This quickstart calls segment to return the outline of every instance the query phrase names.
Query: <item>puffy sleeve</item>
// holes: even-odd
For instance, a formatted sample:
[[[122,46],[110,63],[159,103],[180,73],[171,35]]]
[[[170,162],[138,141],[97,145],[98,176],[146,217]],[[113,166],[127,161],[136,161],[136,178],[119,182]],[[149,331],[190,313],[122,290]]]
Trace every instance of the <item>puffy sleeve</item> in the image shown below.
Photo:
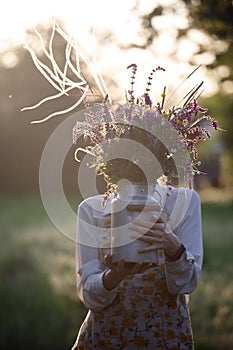
[[[76,265],[77,287],[78,296],[87,308],[93,311],[99,311],[101,310],[113,302],[117,294],[117,288],[110,291],[106,290],[103,285],[103,275],[106,270],[104,266],[99,259],[99,237],[100,231],[104,229],[98,226],[97,226],[100,220],[98,220],[98,214],[101,215],[101,211],[94,214],[94,210],[90,202],[84,201],[79,205],[77,219],[77,233],[76,256]]]
[[[179,259],[173,262],[167,261],[165,258],[165,266],[167,285],[170,292],[174,294],[190,294],[196,288],[202,267],[203,257],[203,243],[202,232],[201,209],[200,199],[198,194],[193,189],[191,192],[191,198],[185,214],[180,223],[173,232],[179,237],[185,248],[185,251]]]

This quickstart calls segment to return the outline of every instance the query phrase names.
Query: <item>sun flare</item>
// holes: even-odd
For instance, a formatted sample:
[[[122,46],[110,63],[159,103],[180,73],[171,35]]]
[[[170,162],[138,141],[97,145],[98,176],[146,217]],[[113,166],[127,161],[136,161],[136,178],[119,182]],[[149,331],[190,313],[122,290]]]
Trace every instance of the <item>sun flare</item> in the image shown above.
[[[183,1],[178,0],[179,4],[175,16],[169,6],[174,6],[174,0],[156,0],[140,1],[132,0],[115,2],[107,0],[94,1],[90,0],[83,1],[79,0],[58,1],[52,0],[42,0],[36,3],[26,0],[16,1],[5,2],[1,9],[0,16],[0,41],[1,63],[9,69],[17,64],[17,57],[12,48],[16,45],[22,45],[27,39],[27,30],[42,24],[46,27],[55,20],[61,21],[68,33],[76,38],[78,42],[96,62],[96,66],[103,75],[113,78],[120,92],[127,88],[126,82],[128,78],[126,67],[133,62],[139,66],[138,77],[139,85],[135,87],[138,94],[142,93],[141,89],[145,84],[146,77],[154,66],[163,65],[167,73],[158,75],[155,90],[155,94],[161,93],[156,88],[167,83],[168,78],[171,82],[178,82],[194,69],[188,63],[189,58],[197,49],[197,43],[193,40],[184,40],[178,45],[174,34],[177,28],[187,28],[187,13]],[[147,51],[139,47],[145,42],[144,34],[141,29],[141,16],[153,9],[157,5],[162,5],[166,7],[165,14],[156,18],[152,25],[160,31],[160,35],[153,39],[153,43]],[[205,95],[216,92],[217,86],[203,68],[202,72],[205,76]],[[115,87],[109,87],[114,90],[113,94],[117,93]],[[130,47],[132,43],[134,47]]]

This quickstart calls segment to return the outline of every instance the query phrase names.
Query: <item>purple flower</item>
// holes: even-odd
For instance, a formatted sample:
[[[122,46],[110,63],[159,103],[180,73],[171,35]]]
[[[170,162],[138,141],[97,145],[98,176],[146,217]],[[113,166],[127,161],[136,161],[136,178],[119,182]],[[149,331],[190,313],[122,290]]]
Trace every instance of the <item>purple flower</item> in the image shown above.
[[[152,104],[152,101],[149,96],[150,95],[146,94],[144,96],[145,100],[145,104],[150,106],[151,108]]]
[[[214,120],[212,121],[212,125],[216,131],[218,128],[218,122]]]
[[[132,68],[137,68],[137,66],[134,62],[132,65],[131,63],[128,67],[127,65],[127,69],[131,68],[134,67]]]
[[[194,113],[195,115],[199,112],[204,113],[206,113],[208,109],[204,108],[203,108],[199,105],[198,104],[196,99],[194,99],[191,103],[190,101],[189,107],[189,111],[190,113]]]

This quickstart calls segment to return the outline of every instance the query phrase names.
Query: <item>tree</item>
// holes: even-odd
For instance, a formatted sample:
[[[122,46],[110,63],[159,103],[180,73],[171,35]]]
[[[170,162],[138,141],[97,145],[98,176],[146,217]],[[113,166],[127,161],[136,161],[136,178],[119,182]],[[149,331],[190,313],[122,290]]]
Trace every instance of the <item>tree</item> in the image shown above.
[[[157,38],[161,33],[157,24],[158,20],[161,16],[165,16],[169,13],[173,13],[174,16],[180,16],[181,11],[183,18],[187,19],[186,25],[182,25],[178,23],[173,32],[174,39],[176,42],[172,54],[174,59],[178,61],[176,52],[180,42],[185,39],[194,40],[197,45],[195,52],[189,59],[189,63],[194,66],[202,62],[212,75],[217,79],[218,87],[216,95],[212,96],[205,100],[210,112],[219,120],[220,126],[227,132],[220,132],[215,137],[214,142],[219,145],[217,152],[224,151],[227,158],[228,181],[232,184],[232,174],[233,142],[232,112],[233,106],[232,96],[233,90],[233,65],[232,61],[233,53],[233,5],[231,0],[179,0],[169,4],[163,4],[162,2],[147,13],[141,16],[141,23],[144,41],[140,44],[134,43],[127,47],[135,47],[143,49],[153,49]],[[210,143],[210,147],[216,151],[216,147]],[[210,153],[205,157],[210,159]],[[213,158],[216,158],[216,154],[213,154]]]
[[[190,41],[195,41],[196,49],[193,55],[189,59],[190,65],[196,65],[202,61],[207,68],[211,70],[221,67],[215,71],[219,77],[220,91],[229,92],[233,92],[233,85],[231,81],[233,76],[232,63],[233,45],[232,47],[233,37],[233,24],[232,20],[233,14],[232,0],[179,0],[163,4],[161,1],[160,3],[145,14],[141,15],[141,24],[140,33],[143,40],[139,43],[135,42],[127,46],[127,49],[131,47],[135,47],[143,49],[153,49],[154,45],[157,51],[156,40],[166,29],[160,23],[162,18],[166,23],[166,16],[170,16],[170,26],[166,30],[170,30],[172,25],[172,33],[174,41],[173,59],[177,59],[177,48],[181,42],[186,39]],[[140,1],[137,1],[133,11],[137,16],[137,7]],[[178,21],[173,21],[175,17]],[[163,48],[158,49],[163,51]]]

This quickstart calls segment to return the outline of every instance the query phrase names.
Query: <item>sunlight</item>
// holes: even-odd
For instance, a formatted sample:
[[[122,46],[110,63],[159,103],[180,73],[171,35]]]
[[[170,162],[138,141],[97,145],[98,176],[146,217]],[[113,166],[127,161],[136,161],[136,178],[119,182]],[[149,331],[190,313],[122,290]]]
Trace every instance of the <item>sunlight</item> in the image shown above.
[[[95,1],[91,0],[82,1],[78,0],[59,1],[51,0],[50,1],[42,0],[38,3],[35,3],[28,0],[22,0],[20,1],[14,0],[12,6],[12,2],[5,2],[1,9],[0,16],[0,40],[14,40],[15,43],[20,43],[24,41],[25,37],[25,30],[34,26],[42,22],[46,23],[53,17],[61,18],[67,25],[72,32],[83,33],[92,26],[101,26],[107,28],[116,28],[120,24],[127,20],[129,10],[135,2],[134,0],[113,2],[106,0]],[[122,9],[121,2],[124,7],[124,12]]]
[[[35,3],[28,0],[14,1],[12,2],[5,2],[1,9],[0,16],[0,49],[2,53],[1,62],[5,67],[10,68],[17,64],[17,57],[11,48],[17,45],[22,45],[26,40],[26,30],[41,24],[48,25],[53,19],[61,20],[68,33],[76,38],[80,46],[92,57],[101,73],[114,79],[115,83],[110,88],[113,94],[117,94],[116,86],[120,88],[123,96],[127,86],[124,80],[129,78],[125,68],[132,63],[137,63],[139,67],[137,80],[138,84],[138,94],[142,94],[147,76],[155,66],[162,65],[169,71],[168,78],[172,81],[178,81],[187,74],[191,72],[192,68],[188,62],[190,57],[197,51],[198,36],[196,35],[194,40],[188,37],[179,43],[178,48],[176,42],[176,34],[178,29],[184,29],[188,27],[187,12],[183,2],[179,0],[150,0],[146,1],[140,0],[119,0],[115,2],[107,0],[92,1],[94,0],[71,0],[65,1],[45,0]],[[154,37],[152,46],[146,50],[140,49],[145,43],[145,39],[141,30],[140,16],[152,10],[157,5],[165,6],[164,15],[153,18],[153,28],[159,31],[160,35]],[[161,90],[167,79],[166,74],[157,74],[156,79],[156,86]],[[211,83],[206,84],[210,90],[205,91],[208,95],[211,91]],[[133,42],[138,48],[128,48]],[[201,62],[206,58],[200,57]],[[161,75],[161,83],[158,83]],[[195,63],[200,64],[197,59]]]

